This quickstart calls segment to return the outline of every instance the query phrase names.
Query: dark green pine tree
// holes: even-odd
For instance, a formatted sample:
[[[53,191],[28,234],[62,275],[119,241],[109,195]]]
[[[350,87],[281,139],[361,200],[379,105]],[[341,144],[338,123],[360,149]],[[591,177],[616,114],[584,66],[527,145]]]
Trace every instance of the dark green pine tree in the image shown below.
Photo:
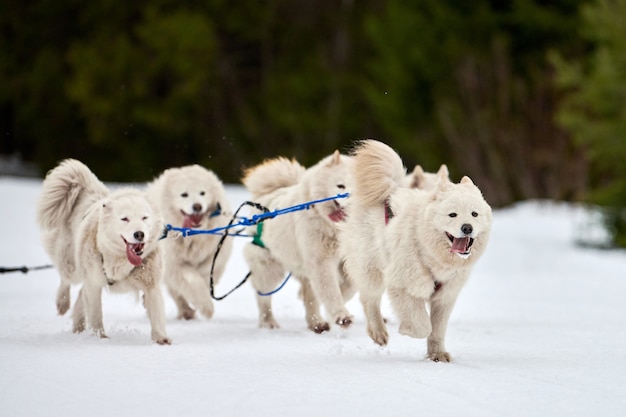
[[[567,61],[559,56],[555,56],[554,61],[557,67],[559,84],[568,92],[558,117],[559,122],[568,129],[579,144],[587,148],[592,162],[589,201],[606,208],[606,224],[616,246],[626,247],[626,162],[626,89],[626,26],[623,19],[626,14],[626,0],[597,0],[581,9],[584,23],[584,35],[592,46],[591,52],[579,59]]]

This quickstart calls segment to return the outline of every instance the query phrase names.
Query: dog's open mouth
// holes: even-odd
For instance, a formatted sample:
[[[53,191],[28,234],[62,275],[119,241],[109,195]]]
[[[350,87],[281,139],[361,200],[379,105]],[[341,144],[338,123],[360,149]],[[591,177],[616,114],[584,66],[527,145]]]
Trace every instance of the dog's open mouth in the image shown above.
[[[328,215],[331,221],[335,222],[339,222],[345,220],[345,212],[343,208],[340,204],[335,201],[334,202],[335,206],[335,210]]]
[[[474,239],[468,236],[459,238],[455,237],[449,233],[446,232],[446,234],[452,245],[451,244],[450,253],[456,253],[460,256],[465,257],[469,256],[471,253],[471,248],[474,242]]]
[[[136,243],[129,243],[122,235],[122,238],[126,246],[126,255],[128,260],[132,265],[136,266],[140,266],[142,263],[142,257],[145,244],[144,242]]]
[[[205,214],[204,213],[200,213],[188,214],[181,210],[181,214],[182,213],[184,218],[183,225],[184,228],[197,228],[201,226],[202,219]]]

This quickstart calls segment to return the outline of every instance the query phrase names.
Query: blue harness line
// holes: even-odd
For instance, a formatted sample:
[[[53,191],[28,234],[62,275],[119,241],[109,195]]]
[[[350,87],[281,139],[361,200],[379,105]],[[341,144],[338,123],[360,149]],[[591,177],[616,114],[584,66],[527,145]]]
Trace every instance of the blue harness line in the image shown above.
[[[285,208],[271,211],[264,206],[258,203],[249,201],[245,201],[239,206],[226,226],[206,230],[189,228],[180,228],[167,224],[163,233],[161,239],[167,237],[169,231],[175,231],[180,232],[183,237],[204,234],[221,235],[212,261],[210,273],[210,293],[212,298],[217,301],[222,300],[244,284],[251,275],[251,271],[247,273],[243,280],[233,288],[225,294],[219,297],[215,295],[214,288],[214,271],[215,263],[225,239],[230,236],[240,236],[253,237],[253,243],[260,247],[265,248],[260,235],[263,228],[261,222],[281,215],[303,210],[308,210],[316,204],[338,199],[349,197],[349,193],[342,193],[335,196],[311,201]],[[243,229],[235,233],[227,232],[234,227],[247,227],[257,225],[257,233],[253,235],[244,235],[240,233]],[[239,216],[239,211],[245,206],[251,206],[261,211],[261,213],[248,217]],[[256,292],[261,296],[268,296],[274,294],[284,287],[291,276],[290,272],[281,285],[277,288],[267,293]],[[219,205],[215,212],[209,216],[214,217],[223,214]]]
[[[286,277],[282,283],[275,289],[271,291],[265,293],[258,291],[257,292],[258,295],[261,296],[270,296],[276,293],[282,289],[290,278],[292,274],[291,275],[291,271]]]
[[[237,211],[244,205],[250,205],[262,211],[262,213],[256,214],[249,217],[240,217],[235,214],[234,218],[239,220],[237,223],[231,222],[226,226],[209,229],[201,229],[178,227],[167,224],[165,227],[164,233],[161,239],[167,237],[168,231],[176,231],[181,233],[183,237],[193,236],[199,234],[208,234],[223,235],[232,228],[237,227],[241,227],[254,226],[267,219],[271,219],[280,215],[286,214],[298,211],[310,209],[313,205],[337,199],[349,197],[349,193],[342,193],[335,196],[312,201],[284,208],[271,211],[258,203],[247,201],[242,204]],[[209,216],[214,217],[222,214],[220,206],[218,209]],[[231,236],[245,236],[238,233]]]

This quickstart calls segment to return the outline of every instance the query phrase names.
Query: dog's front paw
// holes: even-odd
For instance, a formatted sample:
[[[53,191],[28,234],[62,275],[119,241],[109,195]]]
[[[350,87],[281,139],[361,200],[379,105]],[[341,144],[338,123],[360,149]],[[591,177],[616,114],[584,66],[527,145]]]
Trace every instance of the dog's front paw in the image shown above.
[[[81,333],[86,330],[86,324],[85,320],[80,320],[76,322],[75,322],[72,329],[73,333],[77,333],[75,334]]]
[[[56,300],[56,304],[57,310],[59,315],[64,315],[70,308],[71,303],[69,287],[61,286],[57,292]]]
[[[376,343],[381,346],[383,346],[387,345],[389,337],[387,330],[383,327],[383,328],[374,329],[368,326],[368,334],[372,340]]]
[[[338,317],[335,322],[338,325],[344,328],[348,328],[353,322],[353,316],[348,314],[348,315]]]
[[[309,324],[309,329],[318,334],[320,334],[326,331],[330,331],[330,325],[326,322],[320,322],[316,323],[312,323],[310,326]]]
[[[409,336],[415,338],[427,338],[432,333],[432,329],[431,325],[429,321],[426,321],[422,323],[410,323],[404,322],[400,324],[399,329],[399,333],[403,335]]]
[[[207,319],[211,319],[213,317],[214,311],[213,305],[207,305],[200,308],[200,311],[204,317],[205,316]]]
[[[179,311],[178,318],[180,320],[191,320],[195,318],[195,310],[191,309],[192,308],[187,308]]]
[[[172,340],[170,338],[166,337],[162,337],[160,338],[156,338],[155,341],[157,344],[162,345],[170,345],[172,344]]]
[[[264,316],[259,319],[259,327],[262,328],[275,329],[280,327],[279,323],[273,317]]]
[[[433,352],[428,354],[428,358],[431,360],[435,362],[444,362],[448,363],[452,361],[451,355],[447,352]]]
[[[59,315],[63,315],[69,310],[70,306],[70,301],[69,297],[65,296],[60,296],[62,297],[57,298],[56,302],[57,310]]]
[[[104,329],[94,329],[94,334],[99,337],[103,339],[107,339],[110,337],[106,335]]]

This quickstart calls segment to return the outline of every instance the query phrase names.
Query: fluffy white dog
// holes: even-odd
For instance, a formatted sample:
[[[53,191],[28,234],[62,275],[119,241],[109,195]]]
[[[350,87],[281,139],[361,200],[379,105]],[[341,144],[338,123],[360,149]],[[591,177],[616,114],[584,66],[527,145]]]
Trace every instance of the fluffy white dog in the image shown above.
[[[381,299],[386,289],[393,308],[400,322],[399,333],[417,338],[427,338],[427,351],[429,359],[449,362],[451,358],[445,347],[445,334],[450,315],[459,293],[469,276],[472,267],[486,248],[492,220],[491,208],[484,200],[480,191],[467,176],[458,184],[450,183],[445,172],[440,170],[438,183],[431,191],[406,187],[405,171],[400,158],[390,147],[378,141],[366,140],[359,145],[354,154],[354,189],[351,195],[348,217],[341,235],[346,270],[357,285],[367,321],[368,334],[377,344],[384,345],[388,343],[388,335],[380,308]],[[430,317],[426,306],[430,305]]]
[[[103,325],[101,297],[102,289],[106,288],[113,292],[142,292],[144,304],[152,327],[152,339],[160,344],[170,344],[171,340],[166,336],[164,304],[160,284],[162,272],[162,258],[157,243],[164,226],[157,207],[149,201],[145,193],[138,190],[126,188],[112,192],[81,162],[68,158],[48,173],[43,183],[42,194],[38,204],[37,215],[45,248],[59,272],[61,281],[56,300],[58,312],[62,315],[70,309],[70,288],[72,284],[83,284],[73,310],[73,331],[78,333],[84,331],[87,323],[100,337],[106,337]]]
[[[354,319],[346,309],[343,301],[355,293],[342,273],[341,257],[338,251],[337,223],[344,220],[345,200],[337,199],[314,205],[310,210],[299,211],[267,220],[251,231],[258,236],[253,242],[245,245],[244,256],[250,268],[252,285],[257,291],[266,293],[278,287],[288,271],[301,281],[301,295],[303,299],[308,327],[318,334],[331,328],[321,316],[319,302],[323,304],[334,322],[343,327],[349,326]],[[350,175],[352,164],[351,158],[336,151],[307,170],[296,161],[280,157],[267,161],[246,171],[242,181],[252,195],[253,200],[272,210],[330,197],[349,191],[351,182]],[[259,310],[260,327],[275,328],[279,325],[272,314],[271,297],[257,295]]]
[[[147,192],[157,202],[167,223],[177,227],[212,229],[224,226],[229,222],[226,213],[231,212],[230,203],[226,196],[223,184],[213,172],[199,165],[192,165],[183,167],[166,169],[153,183],[149,184]],[[179,319],[192,319],[195,315],[194,307],[207,318],[211,318],[215,312],[210,292],[210,274],[216,250],[221,236],[213,234],[198,234],[187,237],[169,238],[164,240],[165,282],[169,292],[177,306]],[[232,238],[227,237],[222,245],[214,266],[213,274],[214,284],[218,283],[224,271],[232,250]]]

